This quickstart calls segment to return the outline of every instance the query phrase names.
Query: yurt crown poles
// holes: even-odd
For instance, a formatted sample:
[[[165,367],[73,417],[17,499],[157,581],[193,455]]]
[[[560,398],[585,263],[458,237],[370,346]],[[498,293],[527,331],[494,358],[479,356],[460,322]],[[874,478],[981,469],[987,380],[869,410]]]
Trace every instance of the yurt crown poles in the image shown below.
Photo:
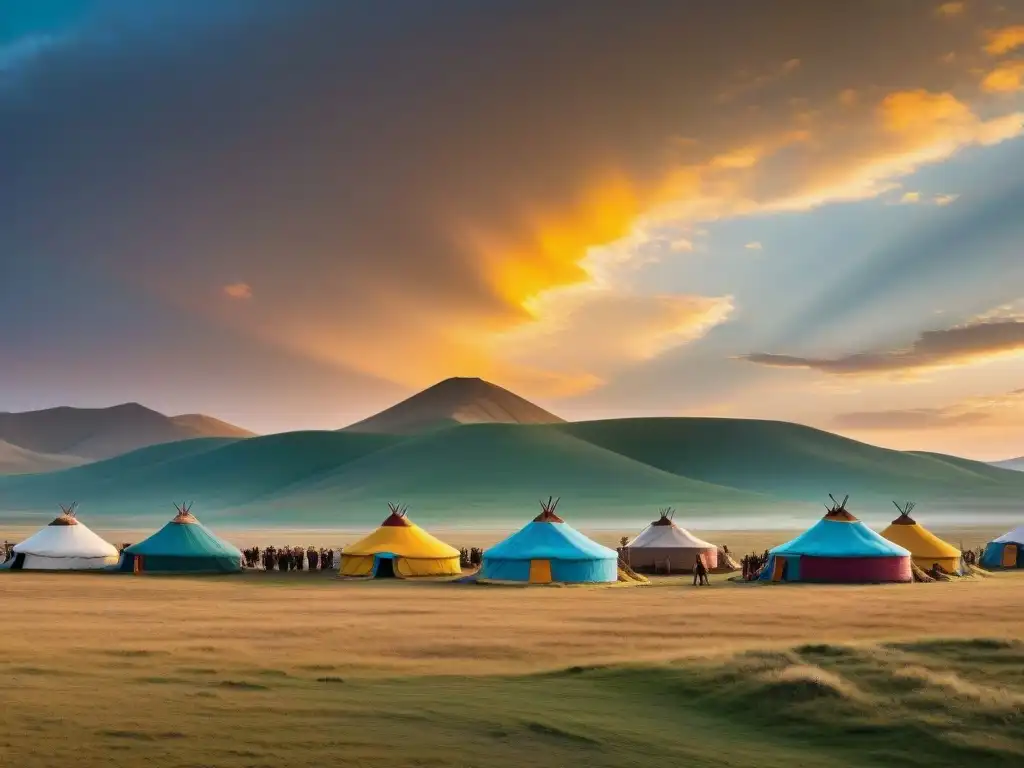
[[[59,504],[62,514],[51,523],[51,525],[74,525],[78,524],[76,513],[78,504],[76,500],[68,507]]]
[[[559,523],[564,522],[555,512],[561,497],[555,498],[549,496],[547,502],[539,500],[542,511],[534,520],[534,522],[555,522]]]

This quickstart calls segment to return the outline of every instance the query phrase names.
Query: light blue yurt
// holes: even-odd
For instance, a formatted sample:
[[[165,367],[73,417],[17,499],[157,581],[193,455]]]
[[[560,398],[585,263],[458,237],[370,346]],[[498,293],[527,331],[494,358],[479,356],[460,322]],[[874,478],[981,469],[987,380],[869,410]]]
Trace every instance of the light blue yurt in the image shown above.
[[[536,584],[561,583],[608,583],[618,581],[618,556],[615,551],[594,542],[567,524],[554,513],[558,501],[549,499],[547,503],[541,502],[543,512],[516,533],[484,552],[479,579]]]
[[[1021,526],[995,539],[987,544],[980,561],[981,568],[989,569],[1011,569],[1024,568],[1024,526]]]

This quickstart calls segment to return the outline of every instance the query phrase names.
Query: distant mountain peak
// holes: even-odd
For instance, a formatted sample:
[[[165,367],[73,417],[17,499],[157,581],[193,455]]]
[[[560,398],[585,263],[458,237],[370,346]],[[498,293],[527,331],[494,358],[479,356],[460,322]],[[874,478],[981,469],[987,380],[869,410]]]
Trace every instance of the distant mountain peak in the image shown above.
[[[66,406],[16,413],[0,413],[0,440],[7,444],[8,466],[14,467],[14,446],[26,453],[18,453],[18,465],[29,466],[54,464],[54,457],[67,457],[71,463],[102,459],[151,445],[201,437],[249,437],[251,433],[216,419],[200,415],[191,415],[172,418],[135,401],[106,407],[78,407]],[[6,473],[0,465],[0,474]]]
[[[427,431],[443,426],[482,423],[537,424],[560,423],[564,420],[508,390],[477,377],[452,377],[443,380],[379,413],[347,427],[345,431],[405,434]]]

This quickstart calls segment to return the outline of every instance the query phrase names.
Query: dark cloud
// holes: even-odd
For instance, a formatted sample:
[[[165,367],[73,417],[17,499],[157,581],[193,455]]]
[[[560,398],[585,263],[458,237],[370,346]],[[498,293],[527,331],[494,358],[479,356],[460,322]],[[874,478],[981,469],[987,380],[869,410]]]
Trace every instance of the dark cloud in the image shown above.
[[[857,353],[834,358],[803,357],[768,353],[755,353],[743,356],[746,361],[774,367],[811,369],[830,374],[849,375],[901,372],[971,363],[989,357],[1024,350],[1024,321],[1016,319],[981,322],[950,329],[924,331],[908,349],[890,351]]]

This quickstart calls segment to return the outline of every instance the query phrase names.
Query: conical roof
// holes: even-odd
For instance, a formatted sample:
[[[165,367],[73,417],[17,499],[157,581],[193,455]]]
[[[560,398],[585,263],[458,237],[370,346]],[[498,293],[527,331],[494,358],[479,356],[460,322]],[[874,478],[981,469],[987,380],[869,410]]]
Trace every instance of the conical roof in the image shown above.
[[[375,531],[351,545],[344,547],[342,551],[344,556],[368,556],[380,554],[390,554],[409,559],[446,559],[460,556],[460,551],[441,541],[408,519],[405,508],[389,505],[391,513]]]
[[[1014,543],[1024,545],[1024,526],[1020,526],[1000,536],[993,540],[994,543]]]
[[[19,554],[53,558],[116,558],[118,553],[115,547],[90,530],[87,526],[75,517],[74,505],[70,508],[62,508],[62,514],[46,526],[27,539],[14,546],[14,551]]]
[[[670,516],[672,510],[663,510],[659,518],[653,521],[625,546],[630,549],[645,548],[645,547],[662,549],[703,550],[713,549],[717,550],[717,546],[698,538],[685,529],[675,523]]]
[[[897,506],[901,513],[880,535],[889,541],[908,549],[913,557],[917,559],[929,559],[933,558],[937,560],[958,558],[962,555],[959,549],[939,538],[917,522],[909,515],[914,506],[909,503],[903,508]]]

